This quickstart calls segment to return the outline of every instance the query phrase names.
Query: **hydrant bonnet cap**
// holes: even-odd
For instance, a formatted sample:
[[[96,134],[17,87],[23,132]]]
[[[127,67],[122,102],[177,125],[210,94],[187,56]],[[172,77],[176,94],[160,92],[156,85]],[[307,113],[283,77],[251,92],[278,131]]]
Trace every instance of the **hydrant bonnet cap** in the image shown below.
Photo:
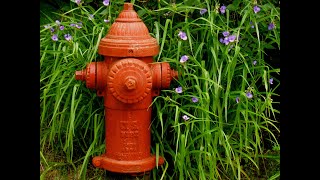
[[[105,56],[124,57],[141,57],[154,56],[159,53],[159,47],[158,43],[155,38],[151,37],[148,29],[139,17],[135,10],[134,12],[133,3],[125,3],[124,8],[120,13],[118,17],[115,21],[111,26],[109,30],[107,35],[101,40],[98,49],[98,53]]]

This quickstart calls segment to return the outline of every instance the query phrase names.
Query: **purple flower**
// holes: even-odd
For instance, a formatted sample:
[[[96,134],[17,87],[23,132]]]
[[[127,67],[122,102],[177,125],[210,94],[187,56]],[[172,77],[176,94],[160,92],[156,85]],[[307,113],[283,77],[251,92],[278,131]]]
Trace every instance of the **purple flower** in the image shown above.
[[[64,30],[64,26],[62,24],[59,28],[60,30]]]
[[[75,0],[75,2],[78,6],[81,2],[81,0]]]
[[[223,33],[222,31],[223,36],[225,37],[229,36],[230,33],[228,31],[224,31]]]
[[[228,38],[229,43],[230,42],[234,42],[236,38],[236,36],[234,35],[230,35]]]
[[[250,100],[253,96],[251,92],[247,92],[246,95]]]
[[[65,34],[64,37],[67,41],[70,41],[72,38],[73,37],[69,34]]]
[[[224,5],[220,7],[220,11],[223,15],[225,13],[226,7],[226,5],[225,7]]]
[[[198,98],[194,97],[192,97],[192,102],[196,103],[197,101],[198,103]]]
[[[274,23],[270,23],[268,26],[268,30],[270,30],[274,29],[275,26]]]
[[[254,28],[254,26],[252,22],[250,20],[251,28]]]
[[[58,25],[60,25],[62,23],[58,20],[57,20],[54,22]]]
[[[257,61],[255,59],[253,62],[254,67],[256,65]]]
[[[270,84],[273,84],[273,78],[270,78],[269,81]]]
[[[204,8],[200,10],[200,14],[202,15],[207,12],[207,9]]]
[[[178,36],[183,40],[187,40],[187,37],[185,32],[181,31],[179,31]]]
[[[180,60],[181,64],[182,63],[186,62],[189,58],[189,56],[185,55],[183,55]]]
[[[229,44],[229,38],[227,37],[225,37],[223,41],[224,44],[227,45]]]
[[[79,29],[83,27],[79,24],[75,24],[75,27]]]
[[[109,0],[103,0],[103,4],[106,6],[110,5],[109,4]]]
[[[224,43],[224,39],[222,38],[221,38],[218,40],[222,43]]]
[[[240,102],[240,98],[238,97],[235,98],[237,104],[238,103]]]
[[[175,91],[178,93],[182,93],[182,87],[180,86],[176,88],[175,87]]]
[[[187,115],[183,115],[182,118],[186,121],[190,119]]]
[[[75,27],[77,25],[73,23],[69,25],[72,27]]]
[[[260,7],[256,6],[255,5],[253,9],[255,13],[258,13],[260,11]]]
[[[58,41],[58,37],[57,34],[55,34],[50,38],[54,41]]]
[[[93,14],[89,14],[89,18],[87,19],[92,20],[94,19],[94,15]]]
[[[109,23],[111,21],[107,19],[104,19],[104,20],[105,23]]]
[[[51,27],[50,30],[52,32],[56,31],[54,29],[54,28]]]

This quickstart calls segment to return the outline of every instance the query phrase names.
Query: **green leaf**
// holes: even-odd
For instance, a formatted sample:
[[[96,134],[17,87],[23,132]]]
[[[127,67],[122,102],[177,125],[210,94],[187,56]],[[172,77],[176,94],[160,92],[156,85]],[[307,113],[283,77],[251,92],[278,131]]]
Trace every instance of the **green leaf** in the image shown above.
[[[184,4],[190,6],[192,6],[200,4],[200,1],[198,0],[184,0]]]
[[[231,11],[234,11],[238,8],[232,4],[229,4],[227,7],[227,9]]]
[[[274,6],[268,3],[269,4],[265,4],[261,6],[264,11],[267,11],[274,8]]]
[[[108,9],[107,8],[105,9],[100,13],[98,14],[105,15],[108,13]]]
[[[275,47],[270,44],[264,44],[264,48],[269,49],[277,49]]]
[[[146,12],[146,10],[144,9],[140,9],[142,10],[138,10],[137,13],[139,17],[142,17]]]

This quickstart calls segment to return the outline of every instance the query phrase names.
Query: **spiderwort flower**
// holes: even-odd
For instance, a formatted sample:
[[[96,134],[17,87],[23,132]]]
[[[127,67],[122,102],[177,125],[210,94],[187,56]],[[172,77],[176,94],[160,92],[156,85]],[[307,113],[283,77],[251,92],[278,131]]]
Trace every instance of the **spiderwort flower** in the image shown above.
[[[183,115],[182,118],[186,121],[190,119],[187,115]]]
[[[254,24],[253,26],[252,20],[251,22],[250,20],[251,28],[254,28]]]
[[[192,97],[192,102],[196,103],[197,101],[198,103],[198,98],[194,97]]]
[[[179,31],[178,36],[183,40],[187,40],[187,37],[185,32],[181,31]]]
[[[50,38],[54,41],[58,41],[58,37],[57,34],[55,34]]]
[[[240,98],[238,97],[235,98],[237,104],[238,103],[240,102]]]
[[[77,25],[73,23],[70,24],[71,27],[75,27]]]
[[[64,26],[62,24],[59,28],[60,30],[64,30]]]
[[[51,27],[50,30],[52,32],[56,31],[54,29],[54,28]]]
[[[224,44],[227,45],[229,44],[229,37],[225,37],[223,41]]]
[[[103,0],[103,4],[106,6],[110,5],[109,4],[109,0]]]
[[[75,2],[78,6],[81,2],[81,0],[75,0]]]
[[[89,15],[88,19],[91,20],[95,19],[94,18],[94,15],[93,14],[89,14]]]
[[[269,81],[270,84],[273,84],[273,78],[270,78]]]
[[[225,13],[226,7],[226,5],[225,7],[224,5],[220,7],[220,11],[223,15]]]
[[[60,25],[62,23],[58,20],[57,20],[54,22],[58,25]]]
[[[228,31],[224,31],[223,33],[222,31],[223,36],[225,37],[229,36],[230,33]]]
[[[83,27],[79,24],[75,24],[75,27],[79,29]]]
[[[111,21],[107,19],[104,19],[104,20],[105,23],[109,23]]]
[[[257,63],[257,61],[255,59],[253,62],[254,67]]]
[[[224,39],[222,38],[221,38],[218,40],[222,43],[224,43]]]
[[[246,94],[247,98],[251,99],[253,96],[251,92],[247,92]]]
[[[228,38],[229,43],[230,42],[234,42],[236,38],[236,36],[234,35],[230,35]]]
[[[185,55],[183,55],[180,60],[181,64],[182,63],[186,62],[189,58],[189,56]]]
[[[175,87],[175,91],[178,93],[182,93],[182,87],[180,86],[176,88]]]
[[[275,28],[275,27],[274,23],[271,22],[268,26],[268,30],[271,30]]]
[[[200,10],[200,14],[202,15],[208,11],[206,10],[208,9],[204,8]]]
[[[255,5],[253,9],[255,14],[256,13],[257,13],[261,10],[260,7],[256,6]]]
[[[70,41],[72,38],[73,37],[69,34],[65,34],[64,37],[67,41]]]

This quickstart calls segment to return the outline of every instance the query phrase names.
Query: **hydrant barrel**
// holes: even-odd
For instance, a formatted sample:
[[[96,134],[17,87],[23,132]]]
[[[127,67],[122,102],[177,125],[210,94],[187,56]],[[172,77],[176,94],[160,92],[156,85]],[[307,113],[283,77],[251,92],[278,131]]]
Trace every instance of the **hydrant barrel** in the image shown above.
[[[105,153],[92,159],[93,165],[111,172],[119,173],[134,174],[148,172],[158,165],[164,164],[164,158],[160,156],[157,161],[155,156],[150,153],[151,143],[151,135],[150,131],[151,119],[151,106],[153,98],[159,94],[159,90],[169,88],[171,81],[178,78],[178,72],[170,68],[169,62],[153,63],[153,57],[159,53],[159,45],[155,38],[151,37],[147,28],[134,10],[132,3],[124,3],[124,8],[110,28],[107,34],[100,42],[98,49],[98,53],[104,56],[104,61],[100,62],[93,62],[88,64],[85,69],[75,72],[75,79],[86,82],[87,88],[95,89],[98,95],[103,97],[105,109],[105,126],[106,148]]]

